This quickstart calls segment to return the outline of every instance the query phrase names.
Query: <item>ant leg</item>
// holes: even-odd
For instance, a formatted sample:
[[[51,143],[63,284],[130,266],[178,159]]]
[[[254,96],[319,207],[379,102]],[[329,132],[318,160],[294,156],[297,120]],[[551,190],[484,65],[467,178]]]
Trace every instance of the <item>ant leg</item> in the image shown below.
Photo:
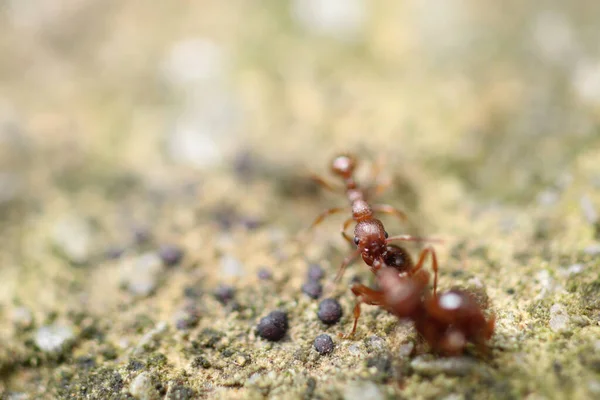
[[[359,255],[360,251],[357,249],[343,260],[343,261],[334,280],[334,283],[338,283],[342,276],[347,266],[351,264]]]
[[[371,305],[381,305],[383,301],[383,292],[374,290],[364,285],[360,284],[354,284],[351,288],[353,294],[357,297],[357,301],[354,307],[353,312],[354,319],[353,326],[351,333],[347,335],[339,334],[340,338],[350,338],[355,334],[358,320],[361,314],[361,304],[363,303]]]
[[[380,154],[375,161],[372,166],[371,180],[376,184],[371,186],[367,190],[367,198],[376,198],[387,190],[391,186],[392,180],[388,179],[382,182],[380,176],[381,172],[384,168],[385,162],[384,157]]]
[[[313,229],[315,227],[321,223],[324,219],[331,215],[338,213],[343,212],[347,210],[347,208],[339,207],[335,208],[332,208],[325,211],[320,214],[313,222],[308,229],[309,230]]]
[[[382,213],[393,215],[397,217],[403,222],[407,221],[407,217],[405,213],[390,205],[384,204],[377,204],[372,207],[373,211],[377,212]]]
[[[339,188],[334,186],[328,182],[323,178],[313,173],[314,174],[310,174],[310,179],[324,188],[332,192],[339,192]]]
[[[433,293],[434,297],[437,297],[437,292],[438,270],[438,263],[436,253],[432,246],[428,246],[427,248],[423,249],[421,253],[418,261],[415,266],[410,272],[411,275],[421,269],[424,263],[426,257],[428,253],[431,254],[432,262],[432,268],[434,272],[434,286]]]
[[[416,237],[408,235],[396,235],[398,236],[393,236],[386,239],[386,244],[388,244],[393,241],[411,241],[422,242],[422,241],[439,243],[443,242],[441,239],[429,238]]]
[[[353,240],[346,232],[349,226],[354,220],[353,218],[350,218],[345,221],[341,230],[341,233],[344,238],[352,245],[354,246],[354,244]]]

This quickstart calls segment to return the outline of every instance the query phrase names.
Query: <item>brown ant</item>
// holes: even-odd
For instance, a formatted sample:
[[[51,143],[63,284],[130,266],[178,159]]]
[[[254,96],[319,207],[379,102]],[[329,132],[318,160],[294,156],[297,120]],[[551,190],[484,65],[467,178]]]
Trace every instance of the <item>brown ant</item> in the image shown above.
[[[331,171],[343,180],[345,193],[350,203],[352,212],[352,218],[347,219],[342,226],[341,234],[350,244],[354,244],[357,248],[354,252],[344,259],[335,278],[335,282],[339,281],[344,272],[346,267],[360,255],[366,264],[371,267],[372,272],[376,273],[382,266],[386,265],[398,267],[397,262],[394,258],[402,255],[405,265],[402,266],[402,271],[411,274],[421,268],[428,253],[432,253],[434,276],[434,293],[437,288],[437,262],[433,247],[428,247],[422,251],[418,262],[415,266],[405,250],[398,246],[390,247],[390,243],[396,241],[417,241],[428,240],[407,235],[401,235],[389,237],[382,222],[374,216],[374,211],[398,216],[402,221],[406,220],[406,215],[401,211],[387,204],[381,204],[370,206],[367,200],[370,196],[380,193],[386,187],[375,179],[375,186],[365,189],[361,189],[354,178],[354,173],[358,163],[354,156],[347,154],[342,154],[334,158],[331,164]],[[328,209],[317,217],[309,229],[313,228],[324,220],[327,216],[348,210],[344,207]],[[329,190],[336,191],[335,187],[326,182],[323,178],[313,175],[314,180]],[[353,239],[345,232],[352,222],[356,222]]]
[[[495,317],[486,318],[473,296],[464,291],[454,289],[440,294],[431,294],[426,291],[429,281],[429,273],[424,270],[419,270],[410,275],[399,274],[397,269],[389,267],[384,267],[377,272],[377,281],[381,290],[375,290],[361,284],[354,284],[350,290],[359,298],[354,310],[354,323],[352,331],[347,337],[351,336],[355,333],[360,312],[361,303],[380,306],[399,318],[409,319],[413,322],[417,331],[434,351],[448,355],[457,355],[463,352],[468,342],[475,344],[482,353],[487,352],[486,341],[490,339],[494,331]],[[388,252],[400,252],[392,249]]]

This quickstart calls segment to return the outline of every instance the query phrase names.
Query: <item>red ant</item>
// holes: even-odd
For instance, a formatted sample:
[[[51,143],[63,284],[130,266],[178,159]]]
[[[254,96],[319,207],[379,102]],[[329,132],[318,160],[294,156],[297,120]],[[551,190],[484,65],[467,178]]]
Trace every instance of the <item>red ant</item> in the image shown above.
[[[374,216],[374,212],[378,212],[396,215],[402,220],[406,220],[406,215],[401,211],[387,204],[379,204],[371,207],[367,200],[369,196],[379,194],[385,186],[375,180],[376,185],[365,190],[360,188],[354,178],[357,161],[352,155],[343,154],[334,158],[331,164],[331,171],[343,180],[346,195],[350,203],[353,216],[345,221],[341,230],[341,234],[350,244],[354,244],[357,248],[354,252],[344,259],[335,278],[336,283],[340,279],[348,265],[360,254],[365,263],[371,267],[372,272],[376,273],[381,267],[398,261],[393,259],[402,255],[402,259],[407,264],[403,266],[403,271],[412,274],[421,268],[428,253],[432,253],[434,276],[434,293],[437,288],[437,262],[434,249],[430,246],[422,251],[418,263],[414,265],[405,250],[397,246],[389,246],[392,241],[417,241],[428,240],[407,235],[401,235],[389,237],[382,222]],[[326,217],[346,210],[346,207],[330,208],[318,216],[309,229],[311,229],[322,222]],[[336,188],[314,174],[313,179],[329,190],[336,191]],[[346,231],[352,221],[356,222],[353,240],[347,235]]]
[[[362,284],[354,284],[350,290],[359,298],[354,310],[354,325],[349,337],[355,333],[360,312],[361,303],[380,306],[397,317],[410,319],[414,324],[417,331],[431,347],[434,351],[449,355],[456,355],[462,353],[468,342],[474,343],[483,354],[487,351],[486,341],[490,339],[493,333],[495,324],[495,316],[486,319],[481,309],[473,297],[469,293],[456,289],[445,292],[439,295],[426,293],[426,288],[429,282],[429,274],[422,269],[410,275],[399,274],[396,268],[386,267],[377,272],[377,280],[380,290],[374,290]],[[388,251],[404,256],[402,248]]]

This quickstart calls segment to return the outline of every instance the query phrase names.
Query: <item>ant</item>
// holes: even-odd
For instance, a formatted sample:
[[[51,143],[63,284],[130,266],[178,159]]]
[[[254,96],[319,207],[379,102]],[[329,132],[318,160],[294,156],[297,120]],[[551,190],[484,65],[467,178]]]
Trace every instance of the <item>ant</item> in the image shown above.
[[[380,290],[375,290],[361,284],[355,284],[350,288],[358,300],[354,309],[354,325],[351,333],[344,337],[350,337],[355,333],[358,319],[361,313],[360,308],[361,303],[380,306],[399,318],[404,318],[412,321],[417,331],[431,347],[436,352],[448,355],[457,355],[463,352],[468,342],[473,343],[482,354],[487,352],[486,341],[490,339],[493,333],[495,324],[495,315],[486,320],[480,307],[472,295],[464,291],[455,289],[447,291],[439,295],[426,293],[426,288],[429,282],[429,273],[424,270],[420,270],[410,275],[398,273],[398,269],[391,267],[383,267],[376,275]],[[404,256],[403,249],[388,250],[400,258]]]
[[[419,241],[428,240],[407,235],[389,236],[380,220],[374,217],[374,212],[393,214],[405,222],[406,218],[405,213],[390,205],[384,204],[370,205],[367,200],[373,195],[379,194],[386,186],[377,181],[378,169],[375,174],[375,186],[363,189],[359,186],[354,178],[354,173],[358,163],[355,157],[349,154],[342,154],[335,157],[331,164],[331,172],[341,178],[344,184],[345,193],[351,205],[352,217],[347,219],[342,226],[341,233],[346,240],[357,247],[349,256],[344,259],[335,278],[334,283],[340,280],[347,266],[351,264],[360,254],[366,264],[370,267],[374,274],[383,266],[403,262],[402,271],[411,274],[417,271],[421,268],[428,253],[432,255],[434,274],[434,293],[437,289],[437,273],[438,267],[434,249],[430,246],[421,251],[419,261],[414,266],[407,252],[399,246],[391,246],[390,243],[396,241]],[[348,210],[344,206],[326,210],[318,216],[309,228],[309,230],[320,224],[327,216]],[[319,184],[332,191],[337,191],[337,189],[319,176],[313,175],[312,178]],[[346,231],[352,222],[356,222],[353,239],[348,235]]]

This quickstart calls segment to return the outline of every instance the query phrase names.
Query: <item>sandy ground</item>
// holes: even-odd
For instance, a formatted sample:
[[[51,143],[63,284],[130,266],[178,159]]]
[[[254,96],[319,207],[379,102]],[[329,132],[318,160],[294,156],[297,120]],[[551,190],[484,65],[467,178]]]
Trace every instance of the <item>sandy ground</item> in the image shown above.
[[[543,7],[522,2],[462,1],[231,1],[173,2],[68,0],[39,2],[11,0],[0,3],[0,296],[0,397],[10,399],[193,399],[375,399],[592,398],[600,396],[600,182],[600,52],[597,32],[599,9],[589,1]],[[356,337],[342,340],[337,334],[350,331],[354,298],[348,288],[353,278],[371,284],[372,276],[362,261],[351,266],[333,293],[345,313],[340,322],[328,327],[317,318],[318,302],[301,291],[310,264],[319,264],[330,283],[349,248],[338,232],[347,215],[333,216],[308,235],[304,230],[321,210],[347,204],[343,195],[322,191],[308,178],[313,171],[329,178],[330,158],[345,150],[361,158],[360,182],[371,183],[370,164],[383,160],[382,177],[393,183],[381,199],[407,212],[406,224],[382,216],[388,232],[439,237],[440,288],[465,287],[487,297],[488,311],[498,319],[488,357],[469,347],[464,357],[446,358],[433,355],[410,326],[375,307],[364,307]],[[288,312],[290,330],[275,344],[256,336],[257,322],[275,308]],[[321,356],[312,345],[316,336],[328,333],[336,346],[331,354]]]

